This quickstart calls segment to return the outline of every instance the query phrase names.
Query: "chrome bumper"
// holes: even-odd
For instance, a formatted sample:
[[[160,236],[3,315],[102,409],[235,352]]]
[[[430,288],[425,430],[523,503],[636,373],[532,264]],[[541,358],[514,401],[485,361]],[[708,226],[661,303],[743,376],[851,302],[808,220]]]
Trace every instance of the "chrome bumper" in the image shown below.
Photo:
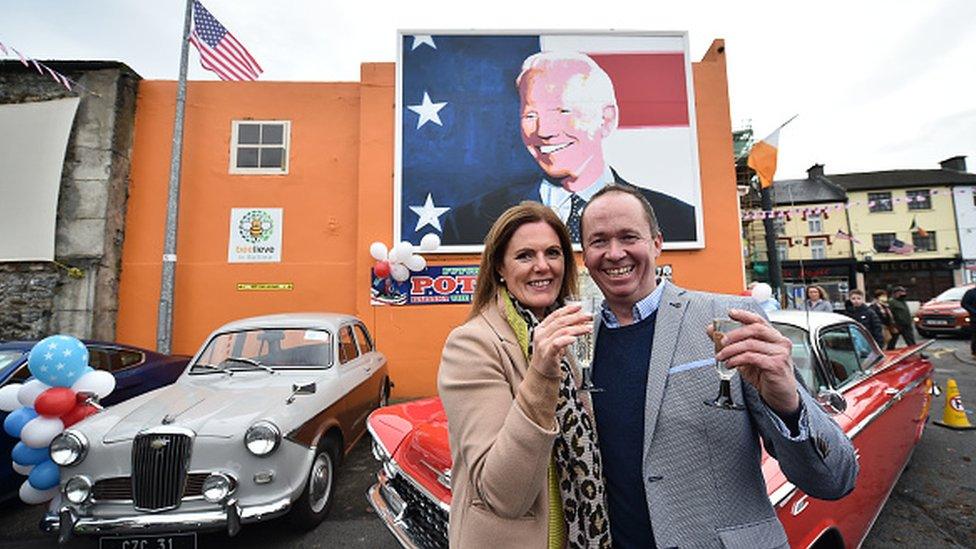
[[[229,535],[234,536],[239,530],[241,524],[263,521],[285,514],[291,508],[291,500],[286,498],[268,504],[242,507],[234,500],[228,501],[223,510],[194,511],[190,512],[170,512],[154,514],[136,514],[119,517],[79,517],[72,508],[63,505],[58,514],[48,513],[41,521],[40,526],[41,530],[48,533],[57,533],[61,543],[67,542],[73,534],[89,535],[100,534],[130,533],[134,534],[227,529]]]
[[[367,499],[381,520],[395,537],[402,547],[409,549],[419,549],[409,537],[406,524],[402,520],[402,515],[405,505],[396,493],[389,487],[386,475],[381,471],[378,475],[378,482],[368,489]]]

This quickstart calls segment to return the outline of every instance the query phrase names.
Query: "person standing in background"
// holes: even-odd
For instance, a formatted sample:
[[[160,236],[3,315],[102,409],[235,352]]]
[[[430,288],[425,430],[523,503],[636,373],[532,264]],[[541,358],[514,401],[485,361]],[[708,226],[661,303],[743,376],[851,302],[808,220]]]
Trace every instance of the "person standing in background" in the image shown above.
[[[892,288],[891,297],[888,304],[890,308],[897,331],[893,336],[886,347],[887,350],[894,349],[897,343],[899,335],[904,339],[906,345],[911,346],[916,344],[911,313],[905,300],[908,291],[902,286],[896,286]]]
[[[883,289],[878,289],[874,291],[874,299],[869,306],[878,316],[882,324],[883,328],[884,343],[883,348],[887,345],[897,332],[897,328],[894,324],[892,313],[888,305],[888,293]]]
[[[829,312],[833,312],[833,307],[830,302],[829,297],[824,289],[820,286],[808,286],[806,292],[807,298],[805,302],[805,309],[812,312],[816,311]]]
[[[961,300],[961,306],[966,310],[969,315],[969,320],[971,335],[971,340],[970,344],[972,357],[976,357],[976,287],[973,287],[966,291]]]
[[[884,342],[882,324],[879,318],[872,308],[866,305],[864,291],[857,289],[849,291],[849,306],[845,309],[845,314],[861,323],[871,334],[880,347]]]

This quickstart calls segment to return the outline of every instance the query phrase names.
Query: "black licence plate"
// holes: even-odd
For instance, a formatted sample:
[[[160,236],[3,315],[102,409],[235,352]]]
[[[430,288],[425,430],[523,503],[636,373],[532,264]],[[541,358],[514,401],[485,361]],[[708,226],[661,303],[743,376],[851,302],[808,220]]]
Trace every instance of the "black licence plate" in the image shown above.
[[[181,533],[179,534],[166,534],[137,536],[102,537],[99,541],[99,549],[197,549],[197,533]]]

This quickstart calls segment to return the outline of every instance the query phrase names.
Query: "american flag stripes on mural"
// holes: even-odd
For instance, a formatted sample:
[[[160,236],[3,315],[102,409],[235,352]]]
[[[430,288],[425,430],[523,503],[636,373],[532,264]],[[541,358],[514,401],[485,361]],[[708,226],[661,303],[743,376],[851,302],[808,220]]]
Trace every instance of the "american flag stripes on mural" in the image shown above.
[[[254,81],[264,71],[247,50],[198,0],[193,1],[193,25],[189,40],[199,50],[201,65],[206,69],[214,72],[223,81]]]

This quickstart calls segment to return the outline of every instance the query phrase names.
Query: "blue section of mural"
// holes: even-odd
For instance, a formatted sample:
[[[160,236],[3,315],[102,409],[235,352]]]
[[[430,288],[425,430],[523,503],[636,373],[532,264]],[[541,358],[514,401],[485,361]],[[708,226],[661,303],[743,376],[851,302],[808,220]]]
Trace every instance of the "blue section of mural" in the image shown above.
[[[404,34],[402,48],[402,133],[401,238],[417,244],[424,233],[439,231],[430,223],[415,231],[419,217],[411,208],[424,205],[429,193],[435,207],[452,207],[515,181],[523,181],[540,176],[540,170],[526,151],[519,134],[519,99],[515,84],[523,60],[540,49],[539,37],[534,35],[506,36],[436,35],[431,38],[436,48],[421,42],[414,48],[414,36]],[[410,106],[423,105],[425,92],[429,98],[428,116],[411,110]]]

